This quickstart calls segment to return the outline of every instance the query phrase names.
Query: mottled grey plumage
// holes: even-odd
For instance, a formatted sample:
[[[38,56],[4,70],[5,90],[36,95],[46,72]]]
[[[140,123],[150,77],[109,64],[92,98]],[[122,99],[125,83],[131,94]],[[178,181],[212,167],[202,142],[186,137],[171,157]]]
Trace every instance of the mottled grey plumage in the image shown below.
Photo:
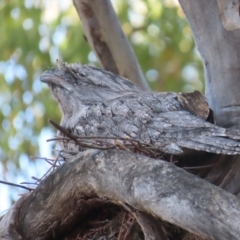
[[[103,70],[92,67],[79,64],[63,64],[57,69],[49,70],[42,74],[41,79],[48,84],[60,106],[62,113],[61,125],[69,130],[69,131],[81,136],[105,136],[131,138],[140,140],[158,147],[163,152],[171,154],[182,154],[185,149],[190,149],[221,154],[240,154],[240,132],[237,130],[233,132],[215,125],[205,120],[209,117],[210,111],[204,97],[198,92],[189,94],[146,92],[143,91],[126,79],[117,76]],[[62,146],[68,149],[74,148],[74,144]]]

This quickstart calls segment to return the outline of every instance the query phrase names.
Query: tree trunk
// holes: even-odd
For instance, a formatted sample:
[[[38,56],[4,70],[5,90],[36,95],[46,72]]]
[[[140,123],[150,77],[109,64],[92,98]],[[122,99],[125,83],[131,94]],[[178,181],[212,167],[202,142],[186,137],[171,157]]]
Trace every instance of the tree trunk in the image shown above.
[[[210,106],[214,111],[216,121],[217,125],[228,127],[239,127],[240,121],[240,96],[239,92],[240,86],[240,67],[239,63],[240,59],[240,52],[239,43],[240,35],[239,12],[240,2],[233,0],[226,1],[222,0],[211,0],[207,1],[191,0],[179,0],[193,32],[198,50],[201,54],[205,70],[205,80],[206,96]],[[235,18],[231,18],[237,15],[238,23],[235,28],[232,26],[235,22]]]
[[[240,96],[239,92],[240,86],[240,50],[239,46],[240,32],[239,15],[240,3],[234,0],[227,1],[221,0],[214,0],[204,1],[194,0],[190,1],[186,0],[178,0],[182,7],[192,29],[197,47],[202,57],[205,71],[205,81],[206,95],[209,105],[213,109],[217,125],[226,127],[239,128],[240,121]],[[206,178],[213,183],[239,196],[240,190],[239,180],[240,178],[240,156],[231,157],[227,156],[220,156],[213,159],[213,167],[208,174],[205,172]]]

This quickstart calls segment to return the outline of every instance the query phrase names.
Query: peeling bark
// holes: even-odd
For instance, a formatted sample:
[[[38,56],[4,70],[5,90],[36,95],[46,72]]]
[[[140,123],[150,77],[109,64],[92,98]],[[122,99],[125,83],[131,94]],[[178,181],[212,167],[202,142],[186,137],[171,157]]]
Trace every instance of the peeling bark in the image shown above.
[[[224,0],[217,0],[221,21],[225,30],[230,31],[237,29],[240,29],[240,5],[239,1],[235,0],[226,1]]]

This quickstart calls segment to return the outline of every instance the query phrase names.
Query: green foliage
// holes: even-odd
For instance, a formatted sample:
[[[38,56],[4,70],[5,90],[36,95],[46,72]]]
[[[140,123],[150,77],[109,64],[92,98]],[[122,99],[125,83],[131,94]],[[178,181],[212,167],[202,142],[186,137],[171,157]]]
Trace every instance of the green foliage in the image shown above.
[[[39,79],[41,73],[48,68],[54,66],[57,58],[69,62],[79,62],[89,64],[97,64],[91,56],[93,55],[87,43],[83,37],[83,32],[76,12],[70,0],[68,7],[65,1],[38,1],[30,0],[22,1],[0,1],[0,30],[1,34],[0,43],[0,104],[1,108],[0,115],[0,152],[3,176],[9,181],[14,181],[13,176],[22,169],[22,180],[27,174],[22,168],[28,169],[32,162],[26,161],[27,156],[36,156],[40,155],[38,137],[45,130],[55,132],[49,125],[47,119],[52,118],[59,123],[60,117],[60,112],[47,87]],[[146,77],[152,89],[158,91],[188,91],[194,89],[203,90],[202,77],[202,64],[196,52],[190,29],[184,17],[181,9],[170,1],[149,0],[125,1],[115,0],[114,4],[123,28],[130,40]],[[6,173],[11,171],[13,175],[9,178]]]
[[[136,2],[130,1],[124,3],[121,2],[121,7],[118,13],[123,27],[128,36],[131,41],[141,66],[147,78],[152,89],[158,91],[191,91],[194,89],[203,90],[203,84],[201,80],[204,76],[198,74],[202,73],[202,64],[200,59],[196,52],[193,38],[190,29],[182,11],[176,4],[170,3],[173,1],[144,0]]]

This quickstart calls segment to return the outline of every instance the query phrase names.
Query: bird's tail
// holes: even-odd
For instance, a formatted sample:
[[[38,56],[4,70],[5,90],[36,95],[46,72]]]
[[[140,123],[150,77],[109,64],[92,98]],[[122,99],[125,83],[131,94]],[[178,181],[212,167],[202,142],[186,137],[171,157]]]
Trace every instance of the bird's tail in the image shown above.
[[[195,150],[218,154],[235,155],[240,154],[240,131],[236,129],[235,133],[235,135],[233,131],[226,131],[226,134],[219,135],[205,136],[199,136],[192,139],[188,139],[180,140],[179,145],[180,146],[184,148],[194,149]]]

